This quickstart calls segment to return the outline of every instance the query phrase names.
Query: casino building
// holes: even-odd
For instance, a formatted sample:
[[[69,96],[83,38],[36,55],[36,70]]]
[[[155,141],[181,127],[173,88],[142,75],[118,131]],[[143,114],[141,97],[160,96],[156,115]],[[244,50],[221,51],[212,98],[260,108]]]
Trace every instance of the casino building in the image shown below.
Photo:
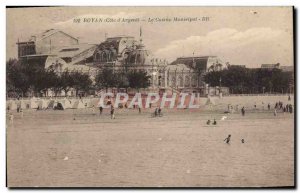
[[[222,62],[215,56],[200,56],[180,57],[170,63],[164,59],[159,59],[154,57],[150,50],[147,49],[142,40],[141,33],[138,41],[133,36],[120,36],[107,38],[99,44],[86,44],[80,43],[78,39],[60,30],[50,29],[40,34],[34,35],[26,41],[17,41],[18,49],[18,54],[19,60],[32,64],[34,63],[44,68],[54,68],[58,74],[64,70],[75,71],[80,71],[90,74],[92,81],[97,73],[104,68],[112,68],[115,70],[123,70],[127,71],[134,70],[145,70],[151,77],[149,90],[154,91],[191,92],[197,92],[203,95],[207,95],[207,86],[203,80],[203,75],[210,70],[218,70],[222,69]]]

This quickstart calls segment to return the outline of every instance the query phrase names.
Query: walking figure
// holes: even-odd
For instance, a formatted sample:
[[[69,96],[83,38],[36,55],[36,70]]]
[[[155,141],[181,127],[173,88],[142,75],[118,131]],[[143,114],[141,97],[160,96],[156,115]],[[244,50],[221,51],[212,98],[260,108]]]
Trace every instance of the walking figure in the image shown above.
[[[270,110],[270,103],[268,103],[268,110]]]
[[[111,105],[111,119],[115,119],[115,113],[113,105]]]
[[[242,116],[246,115],[245,114],[245,108],[243,106],[241,110]]]
[[[159,106],[158,112],[158,116],[161,116],[161,108]]]
[[[289,106],[289,112],[292,113],[293,113],[293,108],[291,104]]]
[[[155,118],[158,114],[158,108],[156,108],[154,112],[154,116]]]
[[[12,113],[9,115],[9,119],[12,124],[14,120],[14,115]]]
[[[101,106],[99,107],[100,115],[101,115],[103,111],[103,107]]]
[[[228,145],[230,143],[231,135],[229,134],[227,138],[224,139],[224,140]]]
[[[141,108],[139,106],[139,114],[141,114]]]
[[[95,108],[93,104],[92,109],[92,114],[95,115]]]
[[[21,117],[22,119],[24,115],[23,110],[24,109],[20,108]]]

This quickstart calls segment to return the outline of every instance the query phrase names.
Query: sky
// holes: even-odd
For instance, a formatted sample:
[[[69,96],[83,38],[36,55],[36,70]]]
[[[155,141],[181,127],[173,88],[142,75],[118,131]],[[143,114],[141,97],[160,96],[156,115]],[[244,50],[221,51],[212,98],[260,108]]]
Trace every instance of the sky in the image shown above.
[[[73,36],[79,38],[80,43],[91,43],[98,44],[105,40],[105,34],[109,37],[121,35],[135,36],[139,40],[140,28],[142,29],[142,34],[143,42],[155,57],[166,59],[171,62],[178,57],[187,56],[203,56],[210,55],[217,56],[224,62],[229,62],[230,64],[245,65],[248,67],[258,67],[262,64],[279,63],[285,66],[293,65],[293,13],[292,7],[45,7],[43,8],[8,8],[6,11],[6,37],[7,59],[12,57],[17,58],[17,41],[26,41],[32,35],[43,32],[48,29],[59,29]],[[174,17],[181,18],[196,18],[196,21],[174,21]],[[139,19],[134,22],[118,22],[119,17],[121,19]],[[98,22],[83,22],[84,18],[93,18],[98,19]],[[107,21],[99,22],[100,18]],[[163,21],[163,19],[169,19],[169,21]],[[80,23],[73,21],[78,21],[80,18]]]

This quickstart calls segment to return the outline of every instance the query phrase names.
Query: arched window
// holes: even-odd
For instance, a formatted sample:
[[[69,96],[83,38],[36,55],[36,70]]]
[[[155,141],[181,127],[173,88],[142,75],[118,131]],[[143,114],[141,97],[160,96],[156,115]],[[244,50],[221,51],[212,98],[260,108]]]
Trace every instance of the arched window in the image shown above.
[[[179,87],[183,87],[184,86],[183,83],[183,77],[181,76],[180,75],[178,79],[179,85]]]
[[[96,61],[100,61],[101,59],[101,53],[97,52],[95,58]]]
[[[135,63],[138,64],[142,63],[141,62],[141,54],[139,53],[136,54],[136,59]]]
[[[196,87],[197,85],[197,77],[194,75],[193,74],[191,81],[192,87]]]
[[[172,81],[171,85],[172,87],[176,87],[176,77],[174,76],[172,77]]]
[[[190,77],[189,76],[185,76],[185,80],[184,85],[186,87],[190,87]]]
[[[106,54],[103,50],[101,53],[101,61],[100,59],[101,62],[106,61]]]
[[[111,61],[111,53],[108,49],[107,54],[107,61]]]

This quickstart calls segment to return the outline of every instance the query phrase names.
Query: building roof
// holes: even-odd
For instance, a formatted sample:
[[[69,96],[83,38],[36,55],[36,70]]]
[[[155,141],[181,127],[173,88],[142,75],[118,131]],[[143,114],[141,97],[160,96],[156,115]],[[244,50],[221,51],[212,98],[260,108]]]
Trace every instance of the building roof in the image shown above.
[[[52,56],[56,56],[56,54],[34,54],[32,55],[28,55],[20,56],[20,58],[36,57],[45,57]]]
[[[48,37],[57,33],[60,32],[76,40],[78,40],[78,39],[60,30],[56,29],[49,29],[41,33],[30,36],[32,37],[28,39],[30,40],[28,41],[38,41]]]
[[[187,57],[180,57],[177,59],[194,59],[192,58],[197,59],[206,59],[211,58],[215,58],[218,56],[191,56]]]
[[[206,70],[208,67],[207,65],[209,57],[210,58],[216,58],[216,56],[196,56],[192,57],[180,57],[178,58],[169,65],[184,64],[187,66],[191,68],[202,70]]]
[[[118,40],[124,38],[135,38],[133,36],[119,35],[120,36],[109,37],[105,40],[107,41],[114,40]]]
[[[190,71],[191,69],[192,68],[188,68],[185,64],[177,64],[173,65],[168,65],[166,68],[166,70],[176,71],[175,70],[179,72],[180,71]]]
[[[246,68],[246,65],[241,65],[235,64],[231,64],[230,67],[239,67]]]
[[[294,66],[281,66],[280,69],[284,72],[290,72],[294,71]]]
[[[53,51],[58,57],[65,58],[69,57],[71,58],[89,49],[94,48],[96,49],[96,44],[78,44],[76,45],[61,47]]]
[[[281,63],[276,63],[278,64],[261,64],[261,68],[279,68],[280,64]]]

